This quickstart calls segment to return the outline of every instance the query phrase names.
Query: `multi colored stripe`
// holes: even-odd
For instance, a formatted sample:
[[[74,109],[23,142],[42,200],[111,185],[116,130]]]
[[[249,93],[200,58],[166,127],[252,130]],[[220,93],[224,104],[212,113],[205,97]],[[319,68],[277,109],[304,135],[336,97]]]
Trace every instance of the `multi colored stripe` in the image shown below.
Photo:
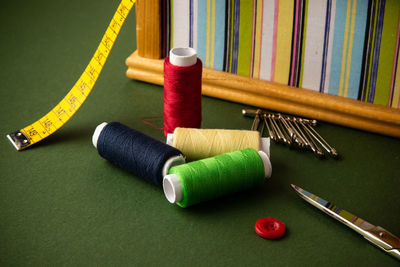
[[[253,77],[253,71],[255,50],[256,29],[257,19],[257,1],[255,0],[253,0],[253,12],[252,31],[252,35],[251,46],[252,44],[251,53],[250,72],[250,77]]]
[[[238,0],[232,0],[234,1],[233,14],[233,36],[232,51],[231,72],[235,74],[237,74],[238,64],[239,39],[240,13],[240,1]]]
[[[189,47],[190,31],[190,10],[189,5],[190,1],[186,0],[171,0],[172,10],[171,21],[172,19],[171,28],[172,26],[171,37],[171,48],[178,47]]]
[[[274,19],[273,28],[272,47],[272,53],[270,79],[268,80],[273,81],[275,80],[275,71],[276,57],[277,35],[278,29],[279,9],[279,0],[275,0],[274,11]]]
[[[393,74],[394,76],[394,84],[392,90],[393,91],[391,107],[400,109],[400,66],[400,57],[398,53],[399,49],[399,44],[397,44],[397,61],[395,73]],[[399,17],[399,30],[400,28],[400,15]]]
[[[351,36],[349,47],[348,60],[346,68],[346,79],[344,91],[344,95],[343,96],[355,99],[359,98],[358,97],[359,91],[362,74],[362,66],[364,54],[365,39],[366,33],[367,22],[368,12],[368,1],[366,0],[361,1],[357,0],[353,5],[353,12],[356,12],[352,15]]]
[[[378,19],[377,20],[378,14],[379,0],[372,0],[370,7],[370,11],[369,18],[370,22],[369,27],[369,32],[367,41],[368,41],[365,57],[364,68],[364,73],[363,82],[361,86],[361,98],[358,98],[364,101],[368,101],[370,94],[371,73],[374,55],[375,38],[376,32],[376,27]]]
[[[253,0],[249,0],[245,1],[240,1],[239,7],[240,11],[239,40],[237,71],[237,74],[246,76],[250,76],[251,68],[253,40],[252,41],[253,29],[253,18],[254,14],[253,7]]]
[[[290,62],[292,46],[292,31],[293,27],[294,7],[294,1],[280,0],[279,2],[278,15],[276,49],[276,60],[274,68],[274,76],[272,81],[284,84],[288,84],[289,78],[290,66]]]
[[[394,83],[393,93],[392,104],[392,108],[396,108],[400,109],[400,58],[398,55],[397,60],[396,75],[394,78],[395,82]]]
[[[381,37],[381,44],[379,54],[379,61],[377,69],[377,74],[374,101],[373,103],[378,104],[385,105],[389,105],[390,85],[391,85],[392,75],[393,62],[395,59],[396,41],[398,25],[399,13],[400,5],[400,1],[396,0],[386,0],[384,11],[382,32]]]
[[[374,101],[376,85],[377,76],[378,62],[379,64],[380,49],[382,34],[383,23],[383,19],[385,7],[385,0],[381,0],[383,1],[379,1],[377,10],[376,25],[376,29],[374,29],[375,34],[374,35],[374,43],[373,45],[374,47],[372,55],[372,63],[370,66],[370,76],[368,92],[368,97],[367,101],[371,103],[375,102]]]
[[[396,0],[229,0],[222,1],[211,0],[166,0],[171,6],[170,21],[165,27],[170,27],[171,47],[182,46],[190,46],[196,48],[204,66],[237,74],[294,86],[301,87],[321,92],[399,108],[400,89],[399,58],[400,32],[400,1]]]
[[[395,50],[395,54],[393,62],[392,75],[391,87],[389,99],[389,106],[392,106],[395,87],[394,88],[396,77],[396,70],[398,66],[398,57],[399,47],[400,29],[400,17],[399,15],[399,20],[397,28],[397,34]]]
[[[314,206],[320,209],[325,211],[325,212],[341,222],[345,222],[347,225],[352,224],[360,228],[359,231],[368,230],[374,228],[375,226],[366,221],[359,217],[345,210],[338,207],[334,204],[323,199],[295,185],[291,185],[301,197]]]
[[[260,78],[260,68],[261,60],[260,62],[262,45],[261,41],[262,39],[263,26],[262,21],[263,23],[264,1],[260,0],[253,3],[257,5],[255,9],[256,9],[255,24],[253,20],[254,34],[254,49],[252,54],[253,60],[252,64],[253,68],[252,71],[251,76],[255,78]]]
[[[162,58],[167,57],[168,53],[170,49],[169,44],[170,46],[170,14],[171,16],[170,7],[170,0],[166,0],[161,2],[161,10],[162,10],[161,14],[162,18],[162,29],[161,27],[162,33]]]
[[[301,67],[303,70],[301,76],[301,83],[299,86],[314,90],[319,91],[321,80],[320,82],[321,76],[316,74],[322,73],[323,53],[324,48],[325,26],[325,17],[320,15],[326,13],[326,8],[327,6],[325,1],[315,0],[308,0],[307,11],[307,24],[304,42],[304,59]]]
[[[325,81],[325,88],[320,90],[328,93],[357,99],[358,97],[361,79],[365,35],[368,12],[368,0],[337,0],[332,2],[331,11],[330,33],[332,40],[329,42],[326,74]],[[340,57],[336,56],[331,55],[340,55]]]
[[[263,15],[261,25],[261,31],[260,49],[259,78],[265,80],[270,80],[271,75],[272,67],[275,61],[273,55],[275,55],[276,33],[275,38],[271,38],[275,32],[275,23],[276,19],[275,14],[277,14],[275,7],[279,0],[270,1],[264,0],[263,3],[263,9],[262,11]]]
[[[325,17],[325,28],[324,35],[323,50],[322,59],[321,74],[319,90],[320,92],[324,92],[324,88],[326,75],[327,65],[327,58],[330,32],[331,24],[332,4],[332,0],[327,0],[326,14]]]
[[[226,5],[225,12],[226,10],[225,23],[225,31],[226,37],[225,35],[224,52],[224,66],[223,70],[227,72],[231,71],[230,70],[231,56],[232,30],[233,30],[231,26],[233,18],[232,17],[232,10],[233,1],[231,0],[226,0]]]
[[[293,34],[292,38],[293,42],[292,55],[291,61],[290,78],[289,85],[294,86],[298,86],[298,76],[300,68],[301,45],[302,41],[303,18],[303,12],[302,14],[303,4],[303,0],[295,0],[295,9],[293,29]]]

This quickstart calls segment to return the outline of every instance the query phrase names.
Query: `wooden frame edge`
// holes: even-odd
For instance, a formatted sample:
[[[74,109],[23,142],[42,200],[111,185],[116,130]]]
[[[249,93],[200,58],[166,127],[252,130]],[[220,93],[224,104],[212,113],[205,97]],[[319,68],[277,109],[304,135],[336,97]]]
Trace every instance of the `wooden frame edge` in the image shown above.
[[[291,114],[308,117],[353,128],[369,131],[394,137],[400,137],[400,110],[387,107],[346,98],[288,86],[237,75],[207,68],[203,68],[202,89],[203,95],[219,98],[226,100]],[[160,85],[163,85],[163,60],[140,57],[136,51],[125,60],[128,67],[126,75],[130,78]]]

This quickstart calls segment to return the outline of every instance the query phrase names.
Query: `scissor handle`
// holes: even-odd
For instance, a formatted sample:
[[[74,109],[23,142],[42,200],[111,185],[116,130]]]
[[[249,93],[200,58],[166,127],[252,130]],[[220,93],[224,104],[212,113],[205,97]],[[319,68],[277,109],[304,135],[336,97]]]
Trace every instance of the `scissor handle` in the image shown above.
[[[368,230],[364,230],[368,233],[363,235],[366,239],[375,245],[396,258],[400,260],[400,238],[399,238],[382,227],[378,226]]]
[[[400,260],[400,250],[398,249],[394,249],[390,250],[386,250],[387,254],[388,253],[399,260]]]

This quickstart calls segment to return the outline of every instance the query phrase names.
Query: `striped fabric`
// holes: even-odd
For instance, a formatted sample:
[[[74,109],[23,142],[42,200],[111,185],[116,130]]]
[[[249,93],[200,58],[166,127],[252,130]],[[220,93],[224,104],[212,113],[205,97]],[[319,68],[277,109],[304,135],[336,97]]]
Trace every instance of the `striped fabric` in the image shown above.
[[[331,94],[357,99],[360,84],[361,70],[363,58],[363,49],[365,36],[368,6],[368,0],[332,0],[330,31],[329,35],[332,39],[327,48],[328,52],[327,63],[329,67],[325,77],[324,91]]]
[[[279,83],[388,106],[400,109],[400,60],[399,56],[400,34],[400,0],[163,0],[164,5],[169,7],[170,14],[163,16],[170,19],[164,23],[164,29],[169,35],[165,37],[170,44],[162,47],[195,47],[205,67],[226,71],[236,74]]]

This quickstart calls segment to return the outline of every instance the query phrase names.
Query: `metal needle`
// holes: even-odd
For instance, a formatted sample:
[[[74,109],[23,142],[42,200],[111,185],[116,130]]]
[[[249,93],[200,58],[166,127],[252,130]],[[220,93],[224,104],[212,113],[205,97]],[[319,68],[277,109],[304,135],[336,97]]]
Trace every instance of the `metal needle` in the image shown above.
[[[296,129],[297,128],[296,132],[297,130],[299,134],[299,135],[304,142],[305,147],[310,147],[311,149],[310,143],[305,135],[297,123],[297,122],[296,118],[293,118],[293,124],[297,127],[293,129]]]
[[[309,143],[311,148],[315,154],[319,157],[323,157],[324,155],[324,154],[321,150],[316,144],[313,140],[308,130],[304,124],[300,119],[299,122],[303,127],[305,130],[305,132],[309,139],[308,140],[312,143]]]
[[[321,137],[315,129],[309,125],[307,126],[306,124],[307,129],[308,129],[310,134],[312,135],[314,139],[318,141],[321,145],[330,155],[334,157],[338,157],[339,155],[337,151],[329,145],[325,139]]]
[[[285,117],[280,114],[267,114],[260,109],[242,109],[242,114],[245,116],[254,118],[251,130],[258,130],[260,123],[262,123],[261,132],[262,137],[265,127],[267,127],[268,133],[271,139],[275,141],[282,142],[288,145],[296,144],[299,148],[309,147],[317,156],[321,157],[325,155],[317,144],[321,145],[328,153],[334,157],[338,156],[337,151],[328,144],[313,128],[318,122],[314,119],[307,119],[292,117]]]
[[[296,128],[292,123],[291,118],[287,117],[285,118],[284,118],[287,123],[294,132],[295,132],[295,136],[294,141],[300,148],[304,148],[307,147],[307,142],[303,139],[302,135],[298,132]]]
[[[317,124],[317,120],[313,119],[312,120],[306,119],[301,119],[303,122],[304,123],[315,127]]]
[[[283,141],[283,139],[278,130],[272,118],[271,114],[266,115],[268,116],[268,121],[269,121],[272,128],[276,135],[276,138],[278,142]]]
[[[278,114],[278,117],[286,130],[289,135],[290,139],[292,142],[296,139],[296,135],[292,128],[288,125],[284,117],[280,114]]]
[[[262,114],[264,122],[265,126],[266,125],[270,138],[275,141],[278,141],[275,133],[269,126],[268,122],[266,118],[267,118],[267,116],[264,112],[264,114]]]
[[[292,146],[292,141],[290,136],[289,135],[285,126],[280,119],[280,114],[276,114],[278,115],[273,115],[273,117],[281,132],[284,138],[284,141],[286,138],[286,142],[285,143],[290,146],[291,144]]]
[[[260,136],[261,138],[263,136],[264,128],[265,128],[265,124],[263,122],[263,118],[262,120],[263,114],[260,114],[259,116],[261,125]]]
[[[251,129],[252,130],[258,131],[257,130],[259,125],[260,119],[260,115],[262,112],[259,108],[256,112],[253,123]]]
[[[242,113],[244,116],[251,117],[255,117],[256,113],[257,115],[257,110],[253,109],[242,109]]]
[[[278,139],[283,141],[286,144],[288,144],[288,142],[286,138],[282,132],[280,128],[274,118],[274,115],[272,114],[268,114],[268,116],[275,127],[275,131],[277,132],[278,138]]]
[[[292,117],[288,117],[286,118],[292,122],[297,119],[299,121],[301,119],[303,120],[303,123],[308,124],[312,126],[316,126],[317,124],[317,120],[314,119],[310,120],[310,119],[298,118],[294,117],[290,118]]]

